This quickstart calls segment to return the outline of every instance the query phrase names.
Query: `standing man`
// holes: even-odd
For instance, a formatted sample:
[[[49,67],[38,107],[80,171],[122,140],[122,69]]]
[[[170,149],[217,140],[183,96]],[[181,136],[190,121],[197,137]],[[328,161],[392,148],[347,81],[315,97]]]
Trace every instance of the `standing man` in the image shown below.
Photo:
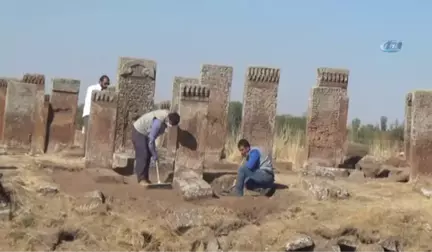
[[[83,116],[82,114],[84,124],[83,128],[84,132],[84,152],[86,148],[86,143],[88,131],[88,123],[91,106],[92,98],[92,92],[95,90],[99,91],[104,90],[108,87],[110,83],[110,78],[106,75],[102,75],[99,80],[99,83],[92,85],[91,85],[87,88],[83,110]]]
[[[271,196],[274,192],[275,187],[274,182],[274,172],[272,164],[272,158],[270,153],[261,148],[255,147],[251,147],[249,142],[245,139],[241,139],[238,143],[238,148],[242,156],[246,159],[246,163],[238,169],[238,172],[235,186],[232,191],[228,193],[234,196],[244,196],[244,188],[254,191],[266,196]]]
[[[132,140],[135,151],[135,163],[134,172],[136,173],[137,179],[139,184],[145,186],[151,183],[149,179],[149,169],[151,158],[156,162],[158,162],[158,156],[156,148],[156,140],[160,135],[164,134],[167,127],[176,126],[179,124],[180,120],[179,114],[175,112],[169,112],[169,110],[160,109],[158,110],[152,111],[143,115],[134,122],[132,129]]]

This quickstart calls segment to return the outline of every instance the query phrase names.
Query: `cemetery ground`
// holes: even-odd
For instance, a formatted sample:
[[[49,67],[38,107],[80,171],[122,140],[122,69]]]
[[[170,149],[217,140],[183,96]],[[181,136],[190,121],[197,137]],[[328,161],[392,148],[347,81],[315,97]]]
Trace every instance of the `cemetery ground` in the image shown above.
[[[405,183],[408,170],[397,148],[381,143],[368,147],[369,158],[360,171],[355,169],[339,171],[327,169],[325,174],[304,172],[300,167],[305,157],[300,137],[276,138],[276,181],[283,186],[270,198],[251,195],[241,198],[224,197],[188,202],[184,201],[172,190],[148,190],[136,184],[134,176],[121,176],[110,170],[94,169],[85,169],[82,158],[76,150],[66,150],[61,153],[33,157],[26,155],[0,155],[2,183],[6,190],[10,192],[11,204],[1,212],[0,229],[0,246],[2,250],[111,251],[300,251],[385,251],[430,251],[432,235],[432,201],[420,193],[421,188],[431,188],[427,180]],[[232,184],[234,175],[227,174],[219,177],[208,175],[204,177],[217,191]],[[229,139],[227,149],[227,158],[238,164],[239,160],[235,153],[235,139]]]

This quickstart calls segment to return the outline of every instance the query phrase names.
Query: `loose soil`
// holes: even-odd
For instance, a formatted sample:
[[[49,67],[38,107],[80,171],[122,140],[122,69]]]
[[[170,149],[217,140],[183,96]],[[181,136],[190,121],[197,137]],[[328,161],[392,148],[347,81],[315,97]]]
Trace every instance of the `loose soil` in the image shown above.
[[[283,251],[285,244],[299,234],[310,236],[315,241],[315,251],[341,238],[353,239],[357,245],[377,244],[383,240],[396,237],[406,250],[426,251],[432,248],[432,201],[418,194],[412,184],[391,182],[382,180],[366,180],[356,181],[340,178],[330,182],[351,191],[351,198],[344,200],[317,201],[301,185],[302,176],[291,171],[277,174],[276,181],[288,187],[277,191],[272,198],[248,196],[241,198],[223,197],[185,203],[174,190],[156,189],[147,189],[137,185],[134,177],[123,177],[107,170],[102,180],[96,171],[83,170],[81,158],[50,156],[46,155],[40,157],[18,156],[0,156],[0,162],[3,185],[13,192],[13,199],[17,206],[12,220],[0,220],[0,249],[5,250],[77,250],[81,251],[98,250],[196,251],[210,249],[215,244],[223,250],[261,251],[266,250]],[[102,209],[85,213],[79,213],[73,209],[86,193],[96,190],[102,192],[107,199]],[[59,189],[57,193],[47,194],[37,192],[48,184]]]

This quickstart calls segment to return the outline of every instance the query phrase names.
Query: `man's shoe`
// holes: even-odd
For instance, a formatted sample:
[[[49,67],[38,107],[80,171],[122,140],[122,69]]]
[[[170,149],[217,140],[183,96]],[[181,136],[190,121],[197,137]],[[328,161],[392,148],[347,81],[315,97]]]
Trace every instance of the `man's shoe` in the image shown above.
[[[149,180],[141,180],[139,183],[139,185],[143,186],[147,186],[151,184],[151,181]]]
[[[261,196],[271,197],[275,192],[276,187],[272,187],[268,188],[258,188],[254,190],[253,191]]]

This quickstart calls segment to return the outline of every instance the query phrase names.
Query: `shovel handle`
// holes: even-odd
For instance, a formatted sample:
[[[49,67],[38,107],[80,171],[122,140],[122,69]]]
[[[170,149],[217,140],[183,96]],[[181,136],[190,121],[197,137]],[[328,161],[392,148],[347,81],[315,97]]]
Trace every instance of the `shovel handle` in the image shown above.
[[[160,182],[159,169],[159,163],[157,160],[155,163],[156,170],[157,178],[158,183],[162,183]]]

